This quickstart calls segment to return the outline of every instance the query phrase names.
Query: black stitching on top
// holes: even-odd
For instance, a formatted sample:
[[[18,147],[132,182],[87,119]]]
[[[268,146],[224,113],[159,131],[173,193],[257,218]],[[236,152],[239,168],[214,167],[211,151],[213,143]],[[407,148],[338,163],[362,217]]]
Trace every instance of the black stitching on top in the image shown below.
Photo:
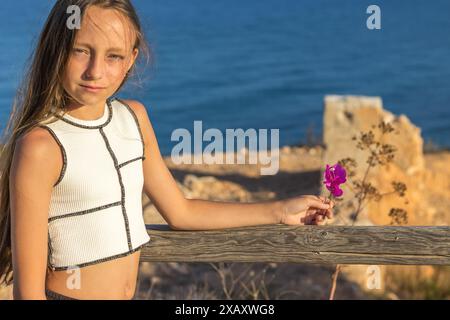
[[[122,199],[121,203],[122,211],[125,223],[126,232],[128,244],[130,250],[132,249],[131,238],[130,234],[128,218],[126,213],[125,202],[125,189],[123,183],[121,174],[117,159],[110,145],[107,137],[102,127],[99,130],[105,142],[107,148],[113,160],[114,164],[118,177],[121,190],[121,199]]]
[[[149,240],[134,249],[130,249],[129,251],[116,255],[111,256],[88,262],[81,264],[74,265],[68,266],[56,267],[52,266],[52,270],[59,271],[67,270],[76,267],[80,268],[102,262],[108,261],[126,256],[131,254],[141,249],[151,241],[151,239],[149,239]]]
[[[122,100],[118,98],[116,98],[114,99],[122,103],[128,110],[132,115],[137,126],[139,133],[142,145],[142,150],[143,148],[142,155],[144,161],[145,159],[145,146],[142,131],[139,122],[135,113],[129,105]]]
[[[137,157],[133,159],[128,160],[120,164],[119,165],[118,167],[120,168],[132,162],[140,159],[144,159],[144,157],[140,156],[141,157]]]
[[[61,115],[55,114],[56,117],[65,122],[70,124],[81,128],[92,129],[97,129],[102,128],[109,124],[112,118],[113,110],[112,106],[111,105],[111,101],[115,100],[115,98],[113,99],[108,99],[106,100],[107,104],[107,108],[109,112],[109,114],[107,120],[102,124],[93,126],[80,124],[65,118]]]
[[[48,221],[49,223],[53,221],[58,219],[71,217],[73,216],[82,215],[93,212],[98,211],[114,206],[120,205],[121,203],[121,201],[117,201],[117,202],[110,203],[108,204],[93,208],[80,211],[76,212],[69,213],[67,214],[55,216],[48,219]]]
[[[54,187],[58,185],[60,183],[64,176],[66,171],[67,165],[67,157],[66,152],[64,147],[55,133],[51,128],[45,125],[39,125],[39,127],[40,127],[47,130],[53,137],[55,139],[61,150],[63,159],[63,165],[58,179],[53,186]]]
[[[50,260],[53,256],[53,252],[51,242],[50,233],[48,230],[48,252],[47,263],[48,267],[52,268],[53,270],[53,267]]]

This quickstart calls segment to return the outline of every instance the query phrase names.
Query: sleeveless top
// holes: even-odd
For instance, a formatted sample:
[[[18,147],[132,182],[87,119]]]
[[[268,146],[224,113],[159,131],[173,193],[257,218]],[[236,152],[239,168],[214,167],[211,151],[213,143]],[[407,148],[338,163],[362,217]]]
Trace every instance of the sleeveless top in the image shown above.
[[[86,266],[126,256],[140,249],[151,240],[144,223],[142,203],[144,146],[142,134],[135,112],[125,103],[117,98],[111,98],[106,101],[103,117],[93,120],[82,120],[66,114],[62,115],[54,113],[51,119],[56,121],[48,123],[41,122],[39,126],[48,130],[60,147],[63,159],[63,166],[59,178],[53,187],[50,202],[48,224],[48,267],[57,271]]]

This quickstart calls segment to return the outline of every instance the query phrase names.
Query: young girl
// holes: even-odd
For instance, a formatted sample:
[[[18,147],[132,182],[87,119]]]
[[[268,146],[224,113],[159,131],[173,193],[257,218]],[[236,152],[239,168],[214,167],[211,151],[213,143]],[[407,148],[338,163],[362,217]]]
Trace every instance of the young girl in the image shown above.
[[[0,284],[13,284],[14,299],[132,299],[134,295],[141,248],[150,242],[143,219],[141,196],[145,192],[171,227],[180,230],[200,230],[280,223],[292,225],[321,224],[332,215],[333,202],[328,203],[322,196],[306,195],[278,201],[254,203],[227,203],[185,198],[165,164],[161,155],[152,125],[143,104],[133,100],[123,100],[113,97],[132,72],[138,55],[147,49],[136,12],[128,0],[58,0],[51,11],[39,39],[28,77],[7,127],[8,135],[1,154],[0,251]],[[68,27],[68,6],[77,5],[81,13],[81,25],[80,29]]]

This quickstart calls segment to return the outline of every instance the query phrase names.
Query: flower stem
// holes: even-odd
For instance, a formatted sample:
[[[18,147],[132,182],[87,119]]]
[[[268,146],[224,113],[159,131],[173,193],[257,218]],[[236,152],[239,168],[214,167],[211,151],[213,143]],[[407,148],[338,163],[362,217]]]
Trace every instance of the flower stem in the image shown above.
[[[329,300],[333,300],[334,298],[335,290],[338,277],[341,266],[340,264],[337,264],[334,272],[332,276],[332,286],[330,291]],[[358,207],[356,211],[354,219],[353,220],[352,225],[353,227],[357,219],[362,208],[362,203],[365,197],[365,193],[362,197],[358,197]],[[368,175],[370,169],[372,165],[372,159],[370,159],[369,162],[368,166],[364,174],[363,180],[362,181],[362,185],[364,185],[364,183]],[[330,195],[331,197],[331,192]]]
[[[332,276],[332,286],[330,292],[329,300],[334,300],[334,298],[336,286],[337,281],[340,269],[341,266],[338,264],[337,263],[335,271]]]

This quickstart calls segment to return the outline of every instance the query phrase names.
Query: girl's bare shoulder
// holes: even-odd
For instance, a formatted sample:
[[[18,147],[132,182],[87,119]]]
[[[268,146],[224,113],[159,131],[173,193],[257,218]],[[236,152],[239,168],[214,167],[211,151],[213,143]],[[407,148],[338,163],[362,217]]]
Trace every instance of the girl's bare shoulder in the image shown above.
[[[136,100],[134,100],[122,99],[121,101],[127,104],[132,110],[136,115],[140,121],[144,122],[147,120],[148,122],[148,115],[146,109],[146,108],[143,104]]]
[[[54,138],[48,130],[42,127],[36,127],[23,134],[17,139],[16,144],[16,150],[25,151],[28,153],[38,154],[43,153],[53,153],[57,154],[60,148]]]
[[[63,165],[63,159],[60,146],[52,135],[47,129],[40,127],[36,127],[21,135],[17,140],[15,144],[13,162],[20,162],[21,166],[30,167],[37,167],[41,166],[50,176],[56,183]]]

